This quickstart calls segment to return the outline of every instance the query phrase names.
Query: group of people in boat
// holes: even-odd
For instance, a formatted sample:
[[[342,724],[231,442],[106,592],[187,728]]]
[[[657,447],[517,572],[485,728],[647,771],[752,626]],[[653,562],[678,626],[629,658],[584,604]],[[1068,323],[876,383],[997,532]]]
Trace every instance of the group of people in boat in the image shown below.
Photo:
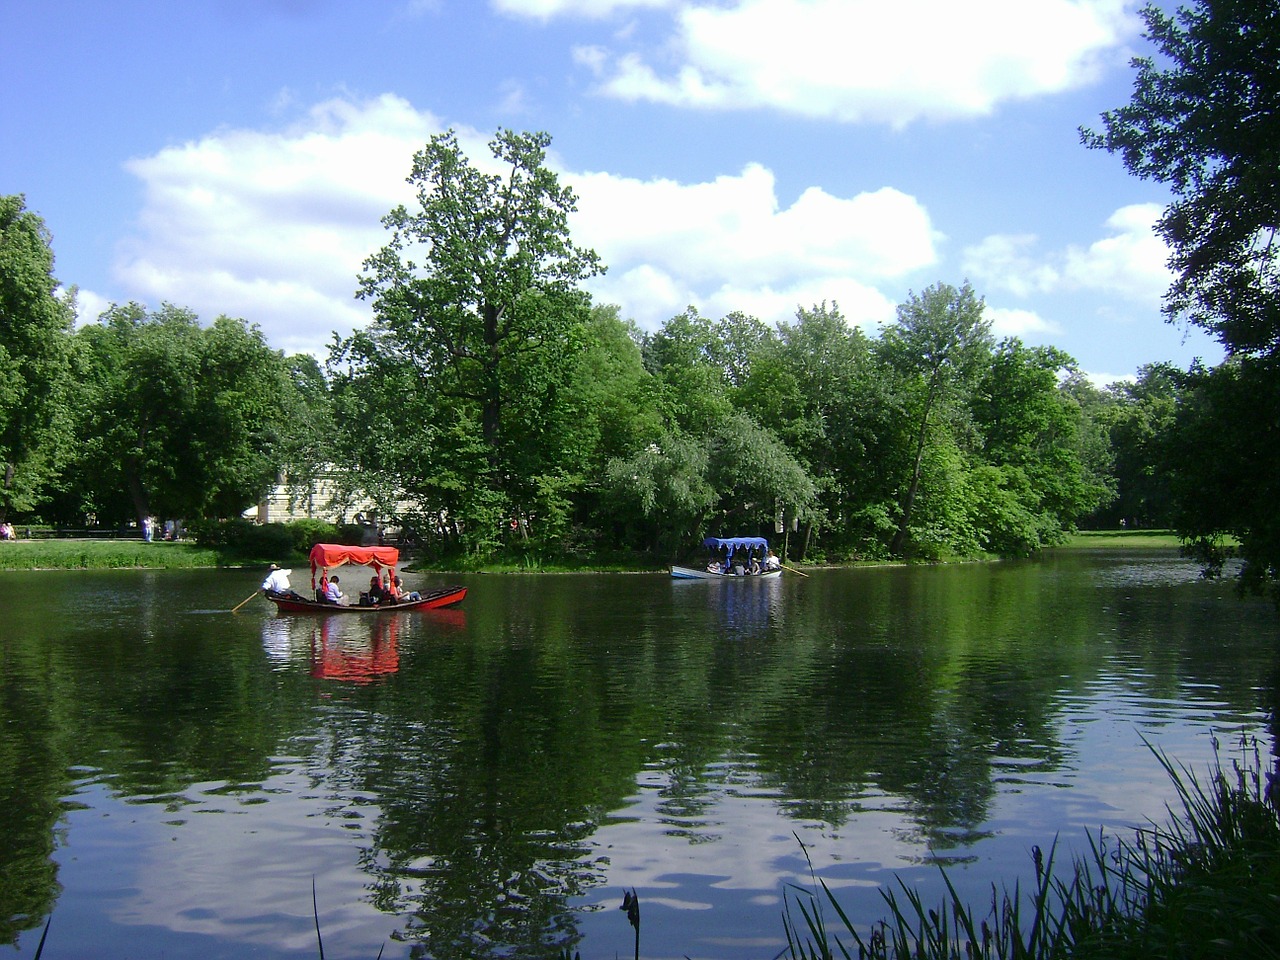
[[[407,591],[400,576],[388,571],[380,576],[375,572],[371,578],[369,589],[360,593],[358,606],[381,606],[421,600],[421,594],[417,591]],[[308,600],[291,587],[289,577],[292,571],[284,569],[273,563],[269,568],[269,572],[261,587],[268,594],[282,595],[297,599]],[[342,592],[339,577],[322,574],[314,599],[320,603],[335,605],[348,605],[347,596]]]
[[[722,559],[712,556],[706,568],[707,572],[724,575],[745,576],[757,575],[767,572],[779,570],[782,566],[781,561],[770,548],[761,559],[754,550],[747,551],[745,558],[741,550]]]

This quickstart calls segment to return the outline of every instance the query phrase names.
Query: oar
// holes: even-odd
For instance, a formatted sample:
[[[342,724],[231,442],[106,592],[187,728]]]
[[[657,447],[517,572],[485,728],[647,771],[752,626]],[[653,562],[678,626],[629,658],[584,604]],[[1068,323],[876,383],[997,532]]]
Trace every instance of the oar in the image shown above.
[[[780,565],[785,569],[804,577],[808,578],[809,575],[802,572],[792,567],[785,564]]]
[[[247,597],[231,611],[233,614],[255,597],[258,595],[259,591],[255,589],[254,593]]]

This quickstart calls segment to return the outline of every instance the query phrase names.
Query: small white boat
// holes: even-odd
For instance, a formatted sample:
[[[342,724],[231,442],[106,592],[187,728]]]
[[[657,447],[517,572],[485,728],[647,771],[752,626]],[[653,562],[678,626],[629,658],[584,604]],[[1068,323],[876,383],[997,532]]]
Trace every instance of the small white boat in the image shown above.
[[[781,576],[782,568],[777,558],[773,557],[774,566],[770,566],[767,561],[772,555],[766,539],[757,537],[744,537],[726,538],[708,537],[703,541],[712,558],[703,569],[674,565],[670,567],[671,576],[676,579],[697,580],[735,580],[777,578]],[[753,557],[760,572],[750,573]]]
[[[781,569],[763,571],[758,574],[745,573],[741,575],[733,573],[724,573],[672,565],[670,569],[672,577],[676,579],[705,580],[718,580],[769,579],[780,577],[782,573]]]

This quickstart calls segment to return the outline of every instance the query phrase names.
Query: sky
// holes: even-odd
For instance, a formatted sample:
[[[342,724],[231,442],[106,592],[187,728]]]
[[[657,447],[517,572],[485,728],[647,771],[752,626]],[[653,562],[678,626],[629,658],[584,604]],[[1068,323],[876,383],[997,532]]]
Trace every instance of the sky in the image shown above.
[[[873,337],[909,296],[937,283],[970,284],[985,301],[995,335],[1063,349],[1099,384],[1133,376],[1146,363],[1220,362],[1219,343],[1161,315],[1168,252],[1151,227],[1170,197],[1164,186],[1132,177],[1119,157],[1081,145],[1079,127],[1101,128],[1100,114],[1130,101],[1134,55],[1151,55],[1134,3],[1123,0],[377,0],[45,0],[41,3],[0,4],[0,194],[22,194],[51,232],[57,280],[76,289],[80,322],[92,322],[113,303],[177,304],[209,322],[222,313],[256,324],[272,347],[324,357],[328,344],[371,320],[370,304],[355,297],[363,262],[389,239],[380,218],[413,196],[406,182],[415,154],[433,134],[452,128],[473,164],[489,164],[488,143],[499,129],[543,131],[552,137],[549,164],[578,197],[572,239],[598,252],[608,271],[587,284],[593,296],[650,332],[691,305],[711,320],[739,310],[773,325],[825,301]]]

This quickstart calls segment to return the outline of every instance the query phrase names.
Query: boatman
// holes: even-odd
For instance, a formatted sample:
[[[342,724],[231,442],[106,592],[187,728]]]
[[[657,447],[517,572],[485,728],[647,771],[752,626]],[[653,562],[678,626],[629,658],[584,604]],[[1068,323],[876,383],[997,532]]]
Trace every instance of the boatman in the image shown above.
[[[283,569],[273,562],[269,567],[269,573],[262,584],[262,588],[266,593],[293,594],[289,578],[292,572],[288,569]]]

